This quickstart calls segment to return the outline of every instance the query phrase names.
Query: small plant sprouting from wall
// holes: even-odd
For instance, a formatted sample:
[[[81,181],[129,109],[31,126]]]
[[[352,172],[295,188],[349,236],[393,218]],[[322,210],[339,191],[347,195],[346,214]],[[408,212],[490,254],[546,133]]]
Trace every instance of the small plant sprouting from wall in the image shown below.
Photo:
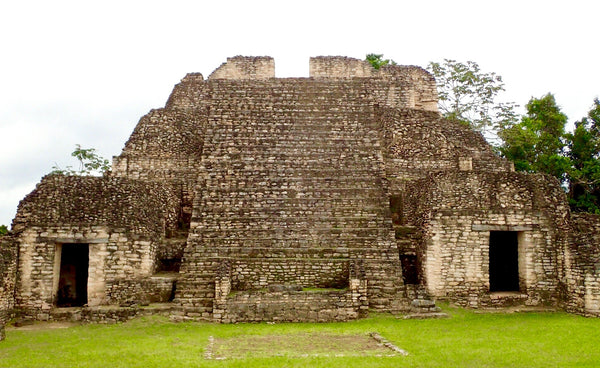
[[[77,158],[79,165],[78,169],[73,169],[73,166],[67,166],[64,170],[56,164],[52,167],[53,171],[50,174],[74,175],[79,176],[85,176],[97,174],[103,174],[110,170],[110,164],[108,160],[97,154],[95,148],[82,148],[80,144],[76,144],[76,148],[71,154],[71,156]]]

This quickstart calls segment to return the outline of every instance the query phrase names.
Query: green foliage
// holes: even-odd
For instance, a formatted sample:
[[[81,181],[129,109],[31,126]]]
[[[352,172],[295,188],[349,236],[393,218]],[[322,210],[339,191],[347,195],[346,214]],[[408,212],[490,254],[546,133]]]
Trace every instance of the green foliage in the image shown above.
[[[563,154],[566,143],[565,126],[567,122],[567,116],[561,112],[552,94],[548,94],[538,99],[532,98],[526,106],[527,113],[518,124],[503,127],[499,134],[504,143],[500,150],[503,156],[514,162],[516,170],[520,171],[549,173],[563,183],[566,181],[570,166],[570,159]]]
[[[517,116],[514,110],[517,105],[513,103],[496,103],[496,99],[499,93],[505,90],[501,76],[494,73],[483,73],[478,64],[472,61],[464,63],[448,59],[444,59],[443,63],[429,62],[428,69],[436,79],[438,87],[439,109],[445,118],[462,123],[484,133],[489,130],[493,131],[507,125],[510,125],[517,121]]]
[[[8,229],[6,225],[0,225],[0,236],[2,236],[8,234]]]
[[[366,59],[365,60],[371,64],[375,69],[379,69],[383,66],[388,65],[396,65],[398,64],[394,61],[390,59],[383,59],[383,54],[376,54],[372,53],[366,55]]]
[[[108,160],[98,155],[94,148],[83,148],[78,144],[76,144],[76,149],[70,154],[79,161],[79,167],[77,170],[72,168],[72,166],[67,166],[64,170],[57,165],[53,166],[51,174],[75,175],[82,176],[97,174],[102,174],[110,170],[110,164]]]
[[[593,108],[589,112],[587,117],[575,123],[575,128],[573,133],[568,135],[569,157],[572,164],[569,174],[569,200],[573,209],[577,211],[583,211],[600,214],[600,100],[596,97]]]

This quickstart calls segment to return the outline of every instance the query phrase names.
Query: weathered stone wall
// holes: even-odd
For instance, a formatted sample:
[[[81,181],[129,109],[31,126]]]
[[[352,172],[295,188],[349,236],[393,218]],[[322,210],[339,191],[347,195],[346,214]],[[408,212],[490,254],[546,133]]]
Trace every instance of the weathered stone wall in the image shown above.
[[[387,176],[390,182],[392,192],[401,191],[406,182],[425,177],[431,173],[442,171],[481,171],[494,172],[513,171],[513,165],[508,161],[497,156],[480,133],[474,131],[463,125],[443,119],[437,113],[408,109],[381,108],[377,110]]]
[[[274,58],[265,56],[257,57],[234,56],[236,57],[228,58],[226,63],[224,63],[211,74],[208,79],[234,79],[238,80],[245,79],[249,79],[253,80],[275,78],[275,67]]]
[[[121,178],[71,177],[60,175],[51,175],[44,178],[34,191],[21,202],[13,226],[15,238],[19,245],[18,280],[16,298],[17,306],[27,315],[40,319],[49,319],[49,312],[55,305],[58,288],[61,249],[64,244],[81,244],[89,248],[88,288],[88,306],[106,304],[110,298],[106,284],[153,274],[156,267],[155,259],[157,244],[164,235],[166,229],[174,227],[177,217],[177,198],[171,186],[133,181]]]
[[[322,56],[310,58],[310,78],[332,80],[341,79],[365,78],[376,92],[378,102],[382,105],[387,105],[393,107],[402,107],[418,109],[429,111],[438,111],[437,102],[437,89],[435,80],[432,75],[422,68],[414,66],[387,65],[377,69],[373,68],[367,61],[338,56]],[[397,103],[404,100],[404,107]]]
[[[366,61],[353,58],[341,56],[320,56],[318,57],[311,57],[309,61],[309,76],[316,79],[323,78],[330,78],[334,79],[341,78],[370,78],[375,76],[381,72],[372,67],[372,65]]]
[[[177,196],[172,186],[156,183],[135,181],[126,178],[106,177],[90,177],[55,175],[46,175],[31,193],[20,202],[12,227],[13,231],[17,234],[31,226],[47,227],[58,226],[98,226],[102,225],[138,234],[161,236],[167,228],[176,227],[177,217]]]
[[[243,322],[273,321],[278,322],[297,322],[301,321],[310,322],[343,321],[364,317],[368,309],[368,288],[362,261],[356,261],[346,262],[344,288],[330,289],[311,289],[307,290],[298,285],[274,284],[257,291],[236,291],[233,287],[232,275],[238,274],[237,265],[229,261],[223,261],[216,272],[215,285],[215,297],[212,314],[213,320],[226,323]]]
[[[573,215],[573,237],[571,242],[565,250],[565,274],[566,284],[564,299],[565,307],[570,311],[587,315],[600,316],[600,216],[590,214],[578,213]]]
[[[342,288],[347,287],[348,279],[348,262],[331,259],[304,261],[292,259],[285,259],[281,261],[270,259],[245,259],[232,261],[232,268],[235,272],[232,276],[232,290],[255,290],[265,288],[273,284],[295,284],[299,286],[322,288]]]
[[[14,289],[16,274],[16,245],[11,236],[0,236],[0,342],[5,338],[5,325],[9,318],[14,305]]]
[[[157,181],[173,185],[177,192],[180,210],[178,217],[179,227],[189,225],[193,196],[203,145],[204,131],[206,127],[206,112],[197,108],[191,111],[181,109],[158,109],[150,112],[140,120],[120,155],[113,158],[112,172],[114,176],[147,181]]]
[[[195,198],[191,229],[181,271],[185,275],[178,287],[176,300],[186,306],[202,306],[210,310],[213,294],[215,269],[221,259],[230,258],[239,263],[240,275],[231,275],[234,280],[247,277],[249,288],[256,288],[285,277],[285,283],[313,287],[332,278],[317,280],[330,272],[336,279],[341,273],[327,257],[346,259],[364,258],[371,262],[369,278],[369,298],[372,307],[388,308],[402,284],[399,263],[392,230],[377,128],[371,103],[366,101],[362,81],[347,80],[336,83],[303,79],[286,79],[265,81],[221,81],[210,83],[211,104],[198,188]],[[261,270],[270,271],[259,277]]]
[[[217,320],[224,323],[273,321],[278,322],[315,322],[348,321],[359,317],[359,310],[352,298],[352,292],[332,290],[331,291],[261,292],[235,292],[227,299],[226,308],[227,313],[221,315],[215,313]]]
[[[114,158],[112,175],[102,178],[47,176],[21,203],[13,225],[13,239],[20,249],[15,303],[24,314],[40,319],[53,318],[64,311],[54,309],[62,245],[76,243],[89,247],[88,305],[82,311],[80,319],[121,320],[138,314],[138,310],[102,309],[98,305],[135,305],[175,299],[175,318],[225,321],[344,320],[365,314],[367,308],[398,312],[409,307],[408,298],[419,297],[423,285],[404,286],[400,257],[410,255],[408,266],[421,272],[407,284],[423,282],[431,295],[475,307],[522,303],[533,305],[564,303],[568,309],[588,314],[599,314],[598,241],[600,221],[578,216],[573,223],[578,230],[571,236],[570,214],[561,188],[553,178],[513,172],[513,165],[495,155],[482,136],[461,125],[439,118],[435,80],[425,70],[415,67],[386,66],[376,71],[365,61],[340,57],[319,57],[310,59],[310,78],[276,79],[272,57],[233,57],[205,79],[198,73],[187,74],[175,87],[164,108],[151,111],[141,119],[120,155]],[[491,231],[512,231],[518,235],[519,290],[504,296],[490,292],[489,250]],[[317,292],[296,291],[300,288],[335,288]],[[173,272],[162,276],[152,275],[157,271]]]
[[[177,276],[176,274],[157,274],[150,277],[137,278],[133,279],[128,278],[124,279],[120,278],[113,281],[107,282],[107,293],[108,297],[107,304],[124,306],[137,305],[146,305],[150,303],[162,303],[171,301],[173,297],[174,286]]]
[[[422,232],[422,242],[419,246],[423,267],[423,279],[429,293],[439,298],[447,298],[474,307],[518,302],[530,305],[557,304],[559,299],[562,252],[568,241],[568,218],[569,212],[564,193],[557,182],[546,176],[509,172],[462,172],[456,171],[431,175],[408,186],[406,191],[407,201],[403,218],[407,224],[416,225]],[[489,272],[489,247],[490,231],[518,231],[519,296],[509,295],[503,298],[490,293]]]
[[[55,306],[58,288],[61,248],[65,244],[86,244],[89,248],[89,260],[87,290],[89,306],[93,306],[109,304],[114,298],[111,293],[119,294],[118,300],[127,290],[117,291],[113,285],[119,281],[146,277],[154,273],[156,241],[130,233],[100,226],[86,227],[60,227],[31,227],[20,235],[19,240],[20,254],[18,268],[18,281],[16,297],[16,304],[28,314],[42,320],[48,319],[50,310]]]

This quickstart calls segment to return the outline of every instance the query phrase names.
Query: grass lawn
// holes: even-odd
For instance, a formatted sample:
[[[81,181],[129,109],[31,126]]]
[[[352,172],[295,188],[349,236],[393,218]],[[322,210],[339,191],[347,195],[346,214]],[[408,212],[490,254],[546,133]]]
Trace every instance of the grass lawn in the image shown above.
[[[84,325],[64,329],[8,330],[6,341],[0,342],[0,367],[263,367],[478,367],[600,367],[600,319],[592,319],[561,313],[480,314],[459,309],[444,308],[453,318],[438,320],[402,320],[386,315],[377,315],[367,319],[345,323],[309,324],[250,324],[222,325],[206,323],[171,323],[160,317],[139,319],[126,323],[114,325]],[[408,352],[409,356],[403,356],[374,344],[368,334],[375,331],[400,348]]]

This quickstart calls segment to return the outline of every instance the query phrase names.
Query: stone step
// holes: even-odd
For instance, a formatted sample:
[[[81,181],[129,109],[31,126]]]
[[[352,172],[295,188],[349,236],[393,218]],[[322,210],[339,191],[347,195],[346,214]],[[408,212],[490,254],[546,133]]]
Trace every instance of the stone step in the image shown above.
[[[337,111],[319,112],[310,111],[273,113],[272,111],[262,111],[253,110],[246,114],[234,111],[230,112],[223,111],[221,115],[209,115],[208,120],[209,124],[206,128],[206,132],[226,132],[240,135],[246,132],[253,132],[257,133],[264,132],[284,132],[292,130],[304,133],[334,131],[341,133],[350,133],[356,130],[379,131],[379,124],[371,114],[366,114],[360,111],[354,112],[342,112]]]
[[[377,126],[362,122],[356,122],[344,124],[340,124],[332,126],[329,121],[309,123],[297,123],[286,126],[277,126],[265,124],[258,122],[251,125],[240,125],[233,127],[226,126],[207,128],[207,135],[216,139],[204,142],[207,146],[224,144],[225,140],[237,143],[285,144],[287,142],[297,143],[302,142],[306,144],[317,143],[325,143],[328,139],[330,144],[340,143],[347,140],[369,145],[374,145],[379,137],[379,131]],[[283,139],[279,142],[273,142],[273,137]],[[221,122],[215,122],[215,124],[224,124]]]
[[[370,205],[387,205],[388,201],[381,192],[374,188],[329,188],[321,189],[303,188],[299,189],[291,188],[218,188],[207,186],[207,191],[202,198],[198,198],[195,204],[217,205],[221,203],[232,207],[249,206],[253,208],[266,208],[279,206],[285,208],[307,206],[306,209],[339,206],[350,207],[361,204]]]
[[[359,198],[309,198],[303,197],[299,198],[269,197],[265,197],[256,195],[252,196],[239,196],[236,198],[228,198],[225,196],[217,198],[208,198],[204,197],[197,200],[195,207],[197,210],[192,221],[196,221],[198,215],[207,214],[211,211],[215,211],[219,212],[226,209],[250,209],[257,211],[276,209],[280,211],[287,210],[326,211],[330,210],[334,212],[339,211],[354,210],[367,207],[374,207],[381,206],[382,211],[387,214],[386,206],[388,206],[388,201],[385,197]]]
[[[225,136],[235,145],[241,144],[245,146],[255,145],[262,146],[286,147],[290,144],[304,144],[308,145],[313,144],[348,144],[352,147],[363,144],[370,147],[380,143],[378,132],[364,129],[359,133],[368,133],[368,135],[358,135],[357,132],[337,131],[325,131],[321,132],[307,131],[297,135],[273,136],[271,131],[265,131],[263,127],[256,130],[242,131],[238,128],[231,132],[222,130],[222,129],[213,133]]]
[[[301,193],[333,192],[341,190],[345,191],[352,190],[363,190],[367,192],[367,195],[371,195],[368,191],[378,190],[381,196],[383,194],[381,190],[382,181],[377,179],[369,178],[353,179],[345,178],[335,179],[314,177],[312,178],[265,178],[252,176],[246,178],[235,176],[227,176],[233,179],[227,182],[218,182],[211,178],[211,180],[206,182],[206,187],[212,191],[237,191],[245,193],[264,192],[278,191],[274,194],[284,195],[287,198],[303,197]]]
[[[205,180],[203,185],[208,186],[213,185],[217,187],[226,185],[227,181],[233,181],[242,182],[248,178],[256,178],[253,180],[273,180],[284,179],[288,177],[294,177],[315,178],[325,180],[331,178],[332,175],[342,177],[354,176],[358,178],[381,180],[379,167],[379,163],[373,162],[365,163],[354,165],[346,162],[345,166],[337,165],[333,166],[330,162],[323,162],[321,163],[300,163],[293,165],[296,167],[285,167],[281,164],[273,163],[249,164],[243,164],[233,163],[228,167],[224,166],[222,162],[218,167],[212,169],[202,168],[200,178]],[[208,162],[204,162],[205,168],[212,165]]]
[[[312,167],[306,166],[287,167],[273,163],[262,163],[258,163],[252,168],[246,165],[247,170],[250,178],[255,178],[267,180],[271,180],[284,179],[288,177],[295,178],[318,178],[324,180],[331,178],[362,178],[366,179],[373,178],[377,180],[381,180],[381,176],[377,167],[365,165],[356,165],[356,167],[335,167],[324,165],[316,168],[317,164]],[[203,175],[207,178],[216,177],[217,175],[212,173],[212,167],[217,165],[219,170],[218,176],[223,175],[223,171],[227,172],[234,171],[233,167],[239,170],[240,165],[234,163],[228,168],[223,166],[223,163],[213,162],[204,162]],[[211,172],[206,172],[208,167],[210,167]]]
[[[256,184],[263,185],[272,185],[277,187],[282,184],[292,183],[297,184],[307,183],[316,186],[330,184],[340,184],[353,185],[368,184],[380,186],[383,178],[376,176],[371,172],[365,171],[359,176],[352,175],[355,173],[347,173],[329,170],[321,174],[328,174],[326,175],[316,175],[316,172],[310,172],[310,175],[301,175],[292,171],[288,172],[284,172],[281,174],[264,172],[266,175],[254,175],[232,183],[232,184],[247,185],[247,186]]]
[[[313,89],[312,91],[300,90],[296,93],[284,95],[282,94],[278,95],[273,89],[267,91],[255,90],[247,90],[229,91],[225,93],[213,89],[210,114],[224,110],[229,112],[234,111],[250,111],[257,110],[256,107],[263,107],[257,111],[269,110],[275,113],[279,112],[290,113],[306,111],[365,111],[365,99],[356,94],[350,94],[346,91],[337,92],[324,90]],[[313,96],[318,93],[320,96]]]
[[[340,218],[349,217],[378,218],[387,213],[387,209],[383,209],[379,206],[370,206],[361,208],[351,207],[343,207],[316,209],[312,208],[308,209],[300,207],[276,207],[270,206],[258,209],[252,208],[242,208],[227,206],[228,207],[210,208],[206,208],[198,210],[198,216],[201,219],[208,215],[232,219],[241,217],[258,219],[263,218],[283,217],[322,218]],[[177,245],[186,243],[181,243],[164,243]],[[386,215],[386,223],[388,222]]]
[[[393,240],[393,233],[386,228],[377,227],[365,228],[334,228],[330,227],[312,228],[292,227],[271,228],[265,229],[248,227],[246,228],[224,228],[220,229],[216,228],[198,226],[193,229],[195,235],[190,235],[190,240],[195,239],[196,234],[201,236],[202,239],[288,239],[300,240],[298,239],[317,241],[317,240],[340,241],[346,242],[353,240],[361,241],[369,238],[372,242],[376,239],[386,239]]]
[[[217,86],[211,86],[210,93],[214,103],[223,106],[234,105],[240,108],[259,103],[270,103],[273,108],[277,107],[283,104],[287,105],[295,103],[303,105],[308,103],[316,105],[328,105],[329,102],[336,101],[344,102],[350,105],[365,105],[364,89],[354,87],[344,88],[332,84],[319,86],[309,86],[300,84],[283,86],[271,85],[251,85],[245,84],[242,89],[239,85]],[[340,105],[332,105],[335,107]]]
[[[298,155],[306,155],[310,156],[321,153],[326,154],[340,154],[350,151],[359,156],[375,155],[375,151],[379,150],[379,142],[375,141],[368,142],[353,140],[334,140],[327,136],[323,136],[310,140],[299,139],[295,140],[282,137],[282,141],[276,143],[238,140],[226,138],[229,144],[225,145],[217,145],[207,144],[204,146],[205,150],[205,156],[216,156],[220,154],[230,156],[235,154],[244,156],[251,156],[255,154],[263,155],[267,153],[276,153]]]
[[[220,237],[200,237],[197,244],[195,239],[192,247],[199,247],[201,244],[203,251],[197,254],[203,256],[215,256],[223,255],[222,249],[245,249],[251,251],[254,256],[259,258],[266,257],[271,257],[275,258],[270,252],[276,249],[289,250],[280,257],[287,258],[297,258],[301,256],[297,255],[302,249],[309,249],[317,251],[327,251],[331,258],[348,257],[359,254],[363,257],[368,250],[376,252],[371,256],[388,258],[379,248],[385,244],[389,248],[391,243],[372,236],[362,237],[346,237],[318,239],[306,238],[307,239],[283,237],[276,238],[271,235],[272,237],[265,236],[258,238],[253,236],[232,238]],[[237,250],[233,257],[240,257],[243,253]],[[397,251],[393,251],[392,258],[397,259]],[[268,249],[270,251],[260,252],[260,248]],[[320,260],[322,257],[314,258]]]
[[[397,250],[384,240],[375,241],[371,238],[364,238],[364,242],[361,246],[358,242],[349,245],[341,241],[328,243],[324,241],[289,239],[276,239],[264,238],[260,239],[250,238],[251,243],[233,239],[209,239],[197,238],[186,251],[186,255],[189,264],[193,266],[192,270],[200,270],[204,267],[197,265],[194,261],[209,258],[221,259],[226,258],[255,258],[281,262],[291,258],[296,261],[317,262],[345,262],[352,259],[363,258],[368,258],[379,262],[383,260],[398,262]],[[387,247],[381,250],[382,245]],[[247,246],[252,243],[252,247]]]
[[[269,215],[245,216],[232,217],[226,216],[220,216],[207,212],[210,217],[206,216],[201,216],[198,222],[194,222],[197,228],[201,226],[209,228],[211,227],[226,228],[239,228],[256,227],[265,228],[271,226],[295,228],[297,227],[324,228],[368,228],[391,225],[391,221],[381,216],[374,215],[366,216],[324,216],[320,215],[310,216],[293,216],[290,212],[290,216],[273,216]]]

